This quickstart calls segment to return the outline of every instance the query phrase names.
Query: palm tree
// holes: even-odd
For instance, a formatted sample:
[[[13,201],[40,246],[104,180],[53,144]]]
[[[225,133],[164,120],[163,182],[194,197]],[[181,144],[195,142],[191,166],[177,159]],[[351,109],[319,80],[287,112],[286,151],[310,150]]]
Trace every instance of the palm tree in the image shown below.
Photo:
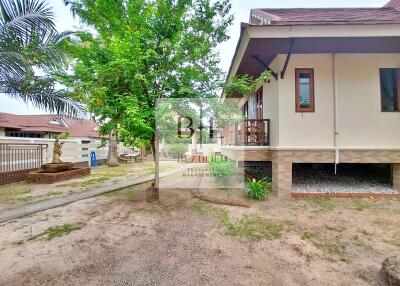
[[[65,57],[60,46],[69,34],[57,32],[54,22],[54,13],[44,0],[0,0],[0,93],[20,99],[25,102],[30,102],[36,107],[42,108],[48,111],[76,116],[82,114],[82,107],[54,88],[56,81],[52,74],[61,68],[65,62]]]

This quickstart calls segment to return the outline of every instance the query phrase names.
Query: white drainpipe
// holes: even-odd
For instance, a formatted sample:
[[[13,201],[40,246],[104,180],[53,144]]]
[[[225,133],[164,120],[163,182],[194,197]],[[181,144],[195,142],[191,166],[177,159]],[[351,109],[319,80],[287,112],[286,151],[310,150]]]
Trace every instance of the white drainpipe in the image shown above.
[[[337,84],[336,63],[336,55],[334,52],[332,55],[333,79],[333,84],[334,104],[334,136],[335,156],[335,176],[337,173],[337,166],[339,163],[339,106],[338,89]]]

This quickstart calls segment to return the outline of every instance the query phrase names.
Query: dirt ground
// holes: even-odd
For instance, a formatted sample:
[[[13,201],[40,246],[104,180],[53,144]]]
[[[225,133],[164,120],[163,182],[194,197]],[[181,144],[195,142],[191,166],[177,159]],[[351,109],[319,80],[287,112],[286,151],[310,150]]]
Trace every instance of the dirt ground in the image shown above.
[[[192,197],[189,190],[175,190],[161,191],[161,202],[150,204],[144,202],[144,190],[146,186],[142,185],[49,210],[0,225],[0,285],[382,285],[379,273],[382,261],[400,250],[400,200],[375,200],[319,199],[297,200],[272,197],[267,201],[252,204],[250,208],[214,205],[202,202]],[[229,196],[228,191],[222,191],[218,196]]]
[[[79,192],[95,188],[99,186],[107,185],[111,185],[124,180],[134,179],[148,175],[154,174],[154,162],[150,161],[146,161],[141,163],[133,163],[121,164],[117,167],[100,166],[91,169],[91,175],[58,183],[50,184],[34,184],[23,181],[0,186],[0,211],[6,210],[40,201],[58,197],[67,196]],[[179,163],[170,161],[165,161],[160,163],[160,171],[163,172],[179,167]]]

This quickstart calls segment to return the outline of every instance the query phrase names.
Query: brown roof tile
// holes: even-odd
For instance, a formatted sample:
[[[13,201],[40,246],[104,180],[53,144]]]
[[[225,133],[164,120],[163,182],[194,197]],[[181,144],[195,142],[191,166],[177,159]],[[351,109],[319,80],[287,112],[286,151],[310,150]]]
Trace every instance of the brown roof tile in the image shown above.
[[[87,120],[83,120],[66,117],[62,116],[52,115],[18,115],[6,113],[0,113],[0,127],[7,128],[12,128],[27,132],[45,132],[58,133],[69,132],[71,137],[78,137],[99,138],[99,132],[95,130],[98,125],[95,121]],[[63,126],[48,123],[55,117],[60,117],[65,122],[67,126]]]
[[[322,9],[316,8],[304,8],[282,9],[253,9],[252,16],[261,18],[269,23],[263,23],[263,24],[276,25],[310,25],[333,24],[375,24],[396,23],[400,23],[400,11],[389,7],[385,7],[383,8],[326,8]],[[252,19],[252,24],[262,24],[256,20],[258,19]]]

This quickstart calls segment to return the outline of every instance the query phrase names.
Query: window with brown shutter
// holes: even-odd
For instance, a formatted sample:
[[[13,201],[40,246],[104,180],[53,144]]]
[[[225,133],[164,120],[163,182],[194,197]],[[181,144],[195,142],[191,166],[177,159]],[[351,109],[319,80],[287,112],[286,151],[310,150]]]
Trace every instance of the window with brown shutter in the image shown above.
[[[296,112],[315,112],[314,101],[314,69],[295,69],[295,75],[296,81],[295,79],[296,91]]]
[[[380,68],[380,76],[381,98],[381,112],[400,112],[400,69],[394,68]]]

